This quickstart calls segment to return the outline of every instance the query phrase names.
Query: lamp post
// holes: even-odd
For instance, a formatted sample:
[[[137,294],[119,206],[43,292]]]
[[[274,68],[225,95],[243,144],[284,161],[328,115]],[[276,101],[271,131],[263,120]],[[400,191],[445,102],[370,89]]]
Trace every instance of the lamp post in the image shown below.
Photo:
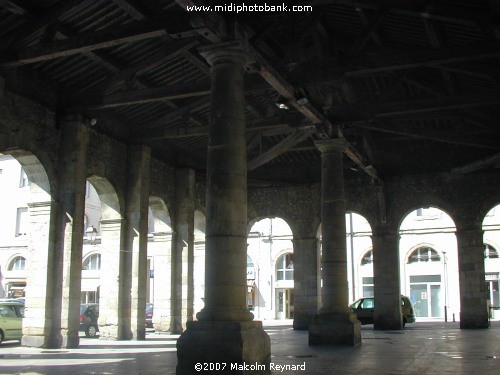
[[[90,225],[86,230],[86,235],[87,239],[91,245],[94,245],[97,237],[97,230],[94,226]]]
[[[444,317],[446,323],[448,321],[447,316],[447,265],[446,252],[444,251],[442,252],[443,256],[443,268],[444,288]]]

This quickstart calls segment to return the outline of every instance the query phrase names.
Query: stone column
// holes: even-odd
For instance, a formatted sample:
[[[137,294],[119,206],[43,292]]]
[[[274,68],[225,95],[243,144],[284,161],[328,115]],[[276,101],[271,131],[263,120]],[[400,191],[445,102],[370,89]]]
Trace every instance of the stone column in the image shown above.
[[[55,277],[57,264],[55,260],[55,253],[54,232],[49,229],[54,227],[51,223],[56,217],[58,212],[55,201],[28,203],[31,227],[29,244],[30,262],[28,262],[26,295],[26,303],[25,316],[23,322],[23,330],[22,345],[27,346],[51,348],[60,348],[62,341],[60,333],[60,302],[61,280]],[[59,305],[59,309],[55,308],[56,300]],[[57,297],[57,287],[59,292]]]
[[[401,300],[400,277],[399,242],[399,235],[397,235],[397,229],[389,233],[374,233],[372,237],[373,249],[374,293],[375,306],[374,313],[374,328],[381,330],[399,330],[403,328],[402,321]]]
[[[172,315],[170,333],[179,333],[183,332],[187,321],[193,321],[193,288],[194,238],[194,201],[195,179],[194,171],[189,169],[178,169],[176,173],[175,215],[172,247],[172,281],[171,285],[172,291]]]
[[[130,316],[130,331],[133,339],[145,340],[145,313],[148,271],[147,267],[148,215],[150,188],[150,167],[151,153],[149,148],[145,146],[129,146],[128,155],[128,169],[126,203],[125,213],[126,217],[126,229],[124,262],[121,277],[123,277],[120,308],[125,309],[124,317],[125,323]],[[128,314],[126,308],[130,309]]]
[[[120,291],[120,266],[123,255],[122,249],[123,249],[122,235],[124,227],[124,220],[121,218],[103,218],[100,222],[101,244],[100,243],[101,259],[100,288],[99,311],[99,317],[98,321],[100,333],[100,338],[107,339],[122,339],[130,337],[128,330],[126,333],[125,324],[123,316],[123,310],[120,306],[119,289]]]
[[[207,170],[206,241],[205,308],[197,314],[198,321],[188,322],[186,331],[182,334],[177,343],[177,353],[178,357],[177,374],[198,374],[194,367],[197,362],[262,365],[255,374],[270,373],[270,341],[262,326],[262,322],[252,321],[254,315],[248,311],[246,303],[246,268],[247,184],[245,118],[244,71],[243,66],[246,61],[246,54],[237,42],[229,42],[221,44],[204,47],[199,51],[211,65],[212,83]],[[227,368],[224,373],[235,373]]]
[[[348,306],[349,298],[347,274],[346,229],[345,215],[346,207],[344,191],[344,184],[342,162],[343,152],[346,146],[345,142],[339,138],[314,142],[321,152],[322,160],[321,202],[322,250],[322,277],[323,281],[322,294],[322,306],[319,314],[314,317],[309,327],[309,345],[320,345],[324,344],[357,346],[361,343],[360,324],[352,310]]]
[[[59,158],[59,188],[58,195],[61,211],[61,220],[58,224],[60,229],[55,248],[63,253],[63,258],[61,324],[62,346],[69,348],[77,348],[79,344],[79,324],[81,292],[82,253],[85,203],[86,167],[86,158],[89,139],[89,130],[79,118],[71,118],[63,122],[62,134]]]
[[[318,295],[320,283],[319,280],[319,259],[318,240],[315,238],[308,238],[304,239],[293,239],[294,259],[294,315],[293,328],[299,330],[307,330],[312,317],[318,313]]]
[[[171,312],[171,283],[172,279],[171,264],[171,251],[172,247],[171,242],[171,233],[163,233],[157,232],[153,234],[154,236],[154,241],[155,245],[162,249],[161,254],[155,256],[154,261],[154,301],[153,327],[154,327],[156,331],[163,332],[169,331],[171,326],[172,313]]]
[[[459,268],[460,298],[461,309],[460,316],[460,328],[487,328],[489,325],[488,316],[487,293],[485,278],[483,232],[481,229],[459,229],[457,233],[458,256]]]

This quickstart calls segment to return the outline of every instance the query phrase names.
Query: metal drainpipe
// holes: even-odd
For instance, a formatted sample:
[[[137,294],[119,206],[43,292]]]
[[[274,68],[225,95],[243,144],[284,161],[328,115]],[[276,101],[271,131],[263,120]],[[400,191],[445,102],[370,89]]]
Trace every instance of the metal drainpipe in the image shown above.
[[[356,293],[355,272],[354,255],[354,251],[353,230],[353,217],[352,212],[349,212],[350,233],[349,234],[350,238],[351,256],[351,263],[352,283],[352,296],[354,302],[356,299]]]

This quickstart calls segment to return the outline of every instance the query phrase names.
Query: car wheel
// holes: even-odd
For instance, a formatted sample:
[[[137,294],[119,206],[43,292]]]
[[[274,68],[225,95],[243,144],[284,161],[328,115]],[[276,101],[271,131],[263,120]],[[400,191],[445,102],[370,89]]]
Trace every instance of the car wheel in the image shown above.
[[[1,330],[0,332],[0,344],[3,342],[4,338],[3,332]]]
[[[406,323],[406,319],[403,319],[403,328],[405,328]]]
[[[86,328],[85,333],[86,337],[90,337],[91,338],[95,337],[97,332],[97,328],[96,326],[91,324]]]

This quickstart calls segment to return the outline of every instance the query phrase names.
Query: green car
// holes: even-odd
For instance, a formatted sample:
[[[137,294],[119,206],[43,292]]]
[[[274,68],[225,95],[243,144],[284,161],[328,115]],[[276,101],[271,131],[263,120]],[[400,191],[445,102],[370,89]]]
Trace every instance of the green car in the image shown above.
[[[0,301],[0,344],[4,341],[13,340],[21,340],[22,336],[22,321],[24,314],[24,305],[19,302],[4,302]]]

